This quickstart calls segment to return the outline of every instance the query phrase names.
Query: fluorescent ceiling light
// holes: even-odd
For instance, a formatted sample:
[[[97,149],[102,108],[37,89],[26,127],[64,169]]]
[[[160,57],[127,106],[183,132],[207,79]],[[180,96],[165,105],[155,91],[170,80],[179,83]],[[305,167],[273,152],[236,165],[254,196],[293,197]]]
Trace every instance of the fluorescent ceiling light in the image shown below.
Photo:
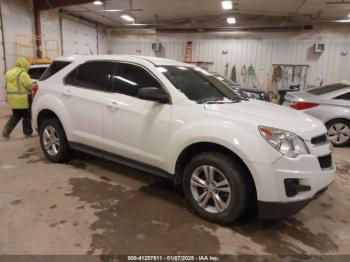
[[[228,17],[227,19],[227,23],[230,24],[235,24],[236,22],[236,21],[235,17]]]
[[[349,19],[339,20],[335,20],[335,22],[342,23],[350,23],[350,17]]]
[[[223,9],[226,10],[231,10],[233,8],[232,1],[230,0],[229,1],[225,0],[226,1],[222,1],[221,4]]]
[[[134,18],[128,15],[122,15],[121,18],[129,22],[133,22],[134,20]]]
[[[139,85],[138,84],[134,82],[120,76],[114,76],[114,78],[118,79],[131,85],[135,86]]]
[[[102,10],[100,11],[107,12],[121,12],[125,10],[115,9],[104,9],[106,10]]]
[[[98,5],[103,5],[103,2],[101,1],[94,1],[93,4]]]

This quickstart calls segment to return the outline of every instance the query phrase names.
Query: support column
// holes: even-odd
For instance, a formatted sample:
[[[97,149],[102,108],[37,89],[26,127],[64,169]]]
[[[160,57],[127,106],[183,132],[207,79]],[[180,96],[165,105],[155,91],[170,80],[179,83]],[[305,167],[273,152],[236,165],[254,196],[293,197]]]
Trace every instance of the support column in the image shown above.
[[[36,52],[37,58],[42,58],[42,54],[41,47],[40,49],[42,43],[41,38],[41,26],[40,11],[37,6],[36,0],[33,0],[34,14],[34,20],[35,36]]]

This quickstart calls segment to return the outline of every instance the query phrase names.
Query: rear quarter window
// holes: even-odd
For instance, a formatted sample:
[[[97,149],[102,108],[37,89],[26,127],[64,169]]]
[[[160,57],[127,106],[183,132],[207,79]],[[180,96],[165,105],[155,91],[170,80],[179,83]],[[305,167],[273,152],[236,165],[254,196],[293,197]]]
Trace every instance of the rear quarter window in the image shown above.
[[[42,75],[40,79],[38,80],[42,81],[47,79],[58,72],[71,63],[72,62],[64,61],[54,61],[46,70]]]
[[[31,79],[40,79],[40,78],[47,68],[48,67],[38,67],[34,68],[30,68],[28,71],[28,75],[29,74]]]

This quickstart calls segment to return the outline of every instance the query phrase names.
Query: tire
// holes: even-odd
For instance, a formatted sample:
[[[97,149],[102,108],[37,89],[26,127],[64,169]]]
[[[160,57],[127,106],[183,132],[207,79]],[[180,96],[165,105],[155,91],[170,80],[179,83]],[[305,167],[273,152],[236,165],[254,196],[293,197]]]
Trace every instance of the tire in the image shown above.
[[[42,150],[47,158],[51,161],[56,163],[60,163],[64,162],[69,158],[70,154],[68,143],[65,132],[60,122],[57,118],[48,118],[43,121],[39,129],[40,142]]]
[[[328,136],[333,145],[338,147],[342,147],[350,145],[350,121],[345,120],[341,119],[336,119],[331,121],[326,124]]]
[[[183,179],[183,187],[186,198],[193,209],[199,216],[207,220],[223,224],[227,224],[235,221],[244,213],[248,205],[249,193],[249,184],[245,178],[248,175],[244,169],[230,157],[220,153],[214,152],[205,152],[193,158],[185,168]],[[214,177],[215,185],[203,187],[203,181],[209,173],[214,173]],[[214,201],[214,195],[219,195],[220,201]],[[205,191],[208,194],[203,198]],[[230,190],[229,194],[226,189]],[[198,176],[202,181],[198,180]],[[204,205],[206,200],[206,205]]]

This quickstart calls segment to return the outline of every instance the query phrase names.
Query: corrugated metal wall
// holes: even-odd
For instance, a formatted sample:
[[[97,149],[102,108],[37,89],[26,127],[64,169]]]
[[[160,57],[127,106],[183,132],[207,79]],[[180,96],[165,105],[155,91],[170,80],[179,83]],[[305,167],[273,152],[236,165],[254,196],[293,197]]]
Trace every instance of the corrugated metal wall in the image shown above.
[[[1,2],[3,23],[4,37],[4,42],[6,53],[6,57],[7,67],[10,68],[14,65],[16,58],[16,35],[33,35],[33,16],[32,9],[30,1],[14,0],[3,0]],[[26,56],[32,56],[33,52],[29,50],[21,49],[21,55]]]
[[[193,60],[198,61],[213,62],[214,64],[210,66],[210,70],[224,74],[225,70],[225,64],[229,64],[228,72],[230,74],[232,66],[236,66],[238,82],[243,83],[243,78],[240,73],[243,66],[253,65],[261,83],[267,88],[271,83],[270,79],[272,71],[272,64],[306,64],[310,65],[308,77],[308,84],[318,84],[320,81],[315,80],[319,74],[325,83],[332,83],[344,80],[350,80],[350,45],[350,41],[327,39],[321,42],[326,44],[326,49],[324,53],[320,55],[316,55],[313,50],[314,45],[316,41],[314,39],[304,40],[294,40],[287,38],[285,39],[266,39],[262,40],[246,39],[197,39],[193,40]],[[111,41],[111,49],[112,53],[157,56],[165,57],[180,60],[184,60],[184,51],[186,42],[183,38],[176,35],[169,36],[157,39],[162,43],[163,49],[159,54],[155,54],[151,49],[151,43],[155,41],[154,38],[139,37],[141,39],[135,39],[135,37],[120,37],[114,35]],[[348,56],[342,56],[341,51],[349,51]],[[222,53],[227,50],[227,54]]]
[[[73,21],[64,17],[62,21],[63,55],[67,55],[78,54],[84,55],[97,54],[97,31],[95,25],[90,25],[79,22]]]
[[[29,1],[15,0],[0,0],[1,7],[2,19],[3,20],[2,29],[4,34],[4,38],[2,44],[4,45],[6,52],[5,57],[7,69],[13,66],[15,62],[16,56],[16,48],[15,43],[17,34],[32,34],[33,26],[32,19],[31,6]],[[0,87],[3,91],[0,91],[0,101],[2,102],[6,100],[4,89],[5,89],[4,66],[4,60],[1,60],[0,65]],[[24,55],[32,55],[32,53],[27,51],[22,51]],[[0,50],[2,57],[3,55],[2,46]]]
[[[5,76],[5,61],[4,52],[3,47],[4,49],[3,43],[3,39],[2,34],[3,26],[1,23],[1,19],[0,22],[0,62],[0,103],[2,103],[6,101],[6,95]],[[1,7],[0,9],[1,11]]]

